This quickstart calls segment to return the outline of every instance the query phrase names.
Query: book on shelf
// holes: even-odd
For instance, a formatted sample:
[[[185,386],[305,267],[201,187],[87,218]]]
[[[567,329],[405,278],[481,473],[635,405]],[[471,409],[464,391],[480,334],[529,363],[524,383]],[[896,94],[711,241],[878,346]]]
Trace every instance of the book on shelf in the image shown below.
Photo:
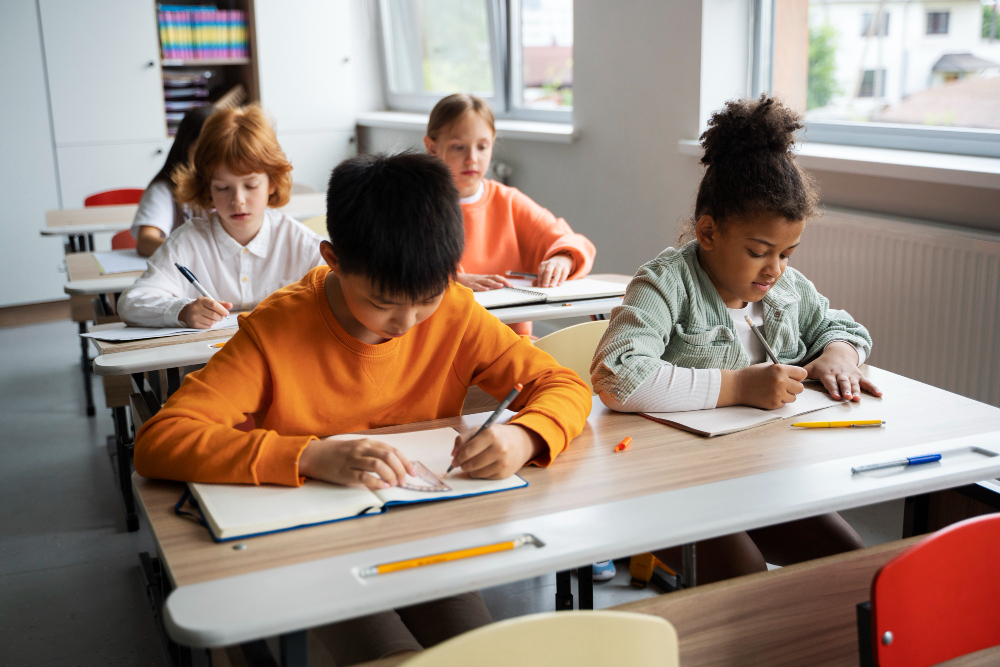
[[[213,5],[172,5],[160,4],[157,11],[163,61],[181,60],[186,61],[243,59],[248,57],[247,35],[247,14],[241,10],[221,10]]]

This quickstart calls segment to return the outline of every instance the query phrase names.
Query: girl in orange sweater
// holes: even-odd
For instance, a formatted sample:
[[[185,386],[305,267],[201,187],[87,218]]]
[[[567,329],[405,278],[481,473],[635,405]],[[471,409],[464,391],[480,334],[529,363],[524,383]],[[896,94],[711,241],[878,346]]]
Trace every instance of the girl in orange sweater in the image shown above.
[[[590,272],[596,251],[592,243],[583,235],[575,233],[564,219],[558,218],[515,188],[484,178],[490,165],[495,137],[494,115],[484,100],[470,94],[452,94],[440,100],[431,112],[424,143],[428,153],[442,159],[452,173],[459,191],[465,223],[466,246],[459,269],[458,282],[478,292],[511,285],[503,274],[508,271],[538,274],[533,284],[540,287],[558,286],[566,280],[583,277]],[[531,323],[510,325],[518,334],[531,334]]]

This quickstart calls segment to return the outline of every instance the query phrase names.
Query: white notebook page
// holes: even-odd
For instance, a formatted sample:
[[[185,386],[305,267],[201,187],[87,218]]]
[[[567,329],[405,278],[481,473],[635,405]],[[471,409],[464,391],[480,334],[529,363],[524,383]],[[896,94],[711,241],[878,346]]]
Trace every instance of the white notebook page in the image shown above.
[[[541,288],[531,286],[532,281],[527,279],[509,279],[514,287],[538,292],[545,294],[549,302],[565,301],[580,298],[595,298],[609,296],[623,295],[627,286],[626,284],[587,278],[569,280],[556,287]]]
[[[673,422],[689,429],[709,435],[720,435],[740,431],[759,425],[839,405],[825,392],[807,390],[799,394],[796,401],[774,410],[765,410],[747,406],[731,406],[706,410],[687,411],[667,413],[646,413],[659,420]]]
[[[109,274],[125,272],[144,271],[147,269],[147,259],[139,255],[135,249],[120,250],[105,252],[94,252],[93,256],[101,269],[102,274]]]

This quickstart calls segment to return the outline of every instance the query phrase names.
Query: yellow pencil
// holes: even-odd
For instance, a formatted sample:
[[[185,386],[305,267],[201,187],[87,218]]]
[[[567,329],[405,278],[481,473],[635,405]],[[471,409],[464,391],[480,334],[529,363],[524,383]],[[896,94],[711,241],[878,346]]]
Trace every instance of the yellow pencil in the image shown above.
[[[512,540],[481,546],[382,564],[365,568],[359,574],[363,577],[369,577],[419,567],[509,550],[515,549],[536,541],[532,535],[522,535]]]
[[[860,420],[856,421],[842,421],[820,422],[802,422],[791,424],[795,427],[810,428],[830,428],[853,427],[880,427],[886,423],[881,420]]]

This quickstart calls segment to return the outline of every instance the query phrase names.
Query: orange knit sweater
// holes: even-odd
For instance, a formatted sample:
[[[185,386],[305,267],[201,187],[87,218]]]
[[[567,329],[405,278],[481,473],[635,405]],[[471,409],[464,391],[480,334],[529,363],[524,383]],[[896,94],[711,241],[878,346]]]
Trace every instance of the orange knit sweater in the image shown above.
[[[514,333],[474,301],[471,291],[456,284],[449,287],[437,311],[402,337],[377,345],[367,345],[350,336],[337,322],[327,303],[324,286],[329,267],[316,267],[299,282],[273,293],[251,313],[240,317],[240,330],[200,371],[190,374],[169,401],[137,434],[134,451],[136,469],[142,476],[200,482],[300,484],[297,461],[304,447],[316,437],[459,415],[469,385],[477,385],[500,400],[517,381],[525,388],[510,408],[519,412],[511,421],[539,433],[549,448],[535,463],[547,466],[582,429],[591,406],[590,392],[578,376]],[[234,429],[252,413],[257,427],[249,433]]]

